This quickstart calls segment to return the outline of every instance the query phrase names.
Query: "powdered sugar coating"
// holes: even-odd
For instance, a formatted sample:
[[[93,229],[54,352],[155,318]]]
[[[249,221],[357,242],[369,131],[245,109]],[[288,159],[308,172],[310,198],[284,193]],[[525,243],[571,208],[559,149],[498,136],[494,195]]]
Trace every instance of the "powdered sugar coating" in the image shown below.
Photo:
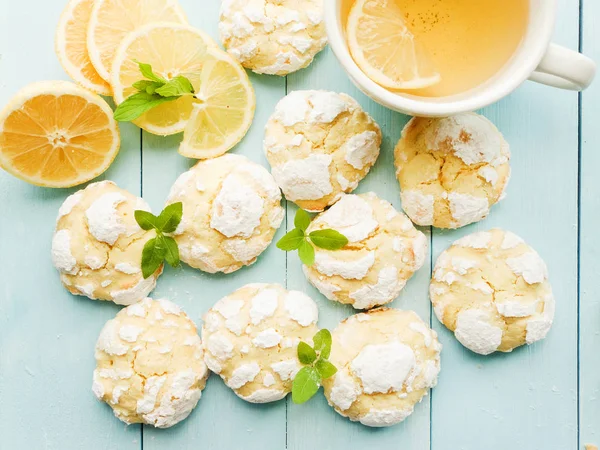
[[[333,339],[331,361],[339,370],[333,377],[323,382],[325,396],[330,404],[337,412],[353,421],[359,421],[366,426],[377,427],[391,426],[404,420],[411,414],[415,406],[437,382],[437,377],[440,370],[440,356],[441,348],[436,335],[414,312],[381,308],[365,313],[357,314],[342,322],[332,333]]]
[[[77,260],[73,256],[71,252],[71,235],[69,229],[64,229],[56,232],[53,238],[52,245],[52,260],[54,265],[58,270],[67,274],[75,274],[77,271],[76,264],[77,266]]]
[[[448,196],[448,200],[452,217],[458,227],[464,226],[481,220],[488,216],[490,210],[489,206],[489,202],[487,198],[479,197],[467,194],[463,194],[455,192],[451,192]]]
[[[71,213],[73,209],[81,200],[83,196],[82,196],[81,192],[77,192],[77,193],[70,195],[63,203],[59,209],[58,217],[57,218],[57,222],[61,218]]]
[[[129,305],[146,297],[154,288],[158,277],[162,271],[162,266],[149,279],[143,279],[141,268],[142,250],[147,241],[154,236],[154,231],[144,231],[137,224],[134,217],[134,211],[139,209],[149,211],[148,205],[141,199],[118,187],[112,182],[105,181],[94,183],[67,198],[59,210],[52,246],[52,262],[60,273],[62,283],[73,294],[86,296],[90,298],[111,301],[123,305]]]
[[[415,224],[423,226],[428,226],[433,222],[434,212],[434,204],[435,200],[433,195],[425,194],[418,190],[405,190],[403,189],[401,193],[402,208]]]
[[[430,288],[430,294],[436,315],[450,330],[455,332],[456,337],[464,346],[477,353],[485,355],[498,351],[509,352],[525,343],[529,344],[544,338],[551,327],[554,315],[554,301],[548,280],[546,266],[537,253],[520,238],[512,233],[497,229],[476,233],[461,238],[440,255],[436,263]]]
[[[243,66],[258,73],[284,76],[308,66],[316,55],[325,47],[327,40],[323,20],[323,0],[283,0],[276,2],[265,0],[222,0],[219,28],[222,42],[229,53],[241,62]]]
[[[467,309],[460,312],[457,317],[455,333],[456,338],[466,347],[479,354],[486,355],[493,353],[498,349],[502,342],[503,329],[490,323],[490,315],[485,311],[477,309]]]
[[[315,247],[315,262],[313,266],[303,268],[305,274],[310,282],[328,299],[352,305],[357,309],[368,309],[391,302],[398,296],[408,280],[425,262],[428,244],[425,236],[415,228],[407,217],[397,212],[390,203],[379,198],[372,193],[357,195],[345,195],[327,211],[317,216],[309,227],[308,232],[323,229],[334,229],[348,238],[350,244],[341,250],[329,251]]]
[[[272,169],[272,174],[288,200],[293,201],[306,210],[316,212],[321,211],[338,200],[342,193],[350,193],[367,174],[378,158],[382,138],[379,127],[354,99],[346,95],[328,91],[311,91],[293,91],[279,102],[265,129],[264,149]]]
[[[86,212],[86,217],[90,233],[97,241],[113,245],[120,236],[126,233],[127,229],[116,208],[122,203],[126,201],[126,197],[119,192],[110,192],[101,196],[90,205]]]
[[[315,154],[303,159],[289,161],[272,169],[273,176],[286,194],[286,198],[291,201],[296,202],[305,200],[310,201],[318,200],[328,195],[334,190],[330,180],[330,166],[332,162],[332,157],[328,155]]]
[[[282,286],[275,284],[251,284],[243,287],[217,302],[205,315],[202,335],[205,347],[205,361],[209,368],[220,375],[223,380],[240,398],[256,403],[275,401],[284,397],[290,391],[293,378],[301,366],[297,358],[297,346],[300,340],[309,342],[317,331],[318,310],[314,301],[301,292],[285,290]]]
[[[395,151],[395,159],[404,210],[416,224],[424,226],[432,225],[441,228],[458,228],[481,220],[488,215],[491,207],[503,197],[510,177],[510,154],[509,147],[502,135],[488,119],[475,113],[467,113],[438,119],[414,118],[406,125]]]
[[[401,390],[410,373],[414,370],[416,363],[415,355],[412,349],[408,346],[398,341],[394,341],[389,343],[375,345],[371,344],[364,347],[361,351],[352,361],[350,365],[351,373],[361,381],[364,393],[368,394],[379,393],[387,393],[391,391],[397,391]]]
[[[210,273],[222,272],[231,273],[247,265],[253,264],[271,242],[284,217],[284,211],[281,205],[281,193],[273,178],[265,168],[239,155],[225,155],[218,158],[200,162],[187,172],[181,175],[172,188],[167,203],[183,202],[183,219],[174,236],[179,246],[181,260],[191,266]]]
[[[155,301],[147,298],[120,311],[115,318],[107,322],[100,335],[96,347],[96,367],[93,378],[93,391],[98,399],[109,404],[118,418],[127,424],[142,423],[161,428],[168,428],[185,419],[198,403],[209,373],[203,359],[203,349],[194,324],[177,306],[166,300]],[[175,322],[175,327],[167,326],[169,321]]]

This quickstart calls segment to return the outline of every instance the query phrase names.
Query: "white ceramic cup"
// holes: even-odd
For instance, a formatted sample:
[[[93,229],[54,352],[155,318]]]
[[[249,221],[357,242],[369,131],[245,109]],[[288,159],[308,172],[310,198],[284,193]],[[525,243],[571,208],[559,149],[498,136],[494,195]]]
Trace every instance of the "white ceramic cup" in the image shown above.
[[[591,59],[579,53],[551,43],[557,11],[557,0],[530,0],[530,17],[528,29],[522,43],[512,58],[499,73],[483,84],[461,94],[446,97],[432,98],[396,94],[385,89],[367,77],[355,63],[349,51],[342,21],[342,2],[351,0],[325,0],[325,21],[330,45],[341,64],[356,86],[375,101],[393,110],[416,116],[437,117],[477,110],[493,103],[508,95],[528,79],[554,87],[573,90],[583,90],[591,84],[596,72],[596,65]]]

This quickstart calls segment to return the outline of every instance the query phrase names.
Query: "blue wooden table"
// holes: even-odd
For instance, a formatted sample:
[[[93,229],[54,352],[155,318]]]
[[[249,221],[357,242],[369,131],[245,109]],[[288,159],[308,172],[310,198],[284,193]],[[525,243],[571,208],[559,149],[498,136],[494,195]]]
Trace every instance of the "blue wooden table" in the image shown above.
[[[159,449],[332,450],[371,448],[413,450],[575,450],[587,443],[600,443],[600,238],[596,228],[600,215],[600,81],[582,95],[527,83],[503,102],[481,111],[503,131],[513,150],[513,176],[506,198],[484,222],[457,231],[423,230],[431,236],[431,254],[425,267],[412,279],[394,306],[414,310],[437,330],[444,346],[439,384],[404,424],[388,429],[369,429],[338,416],[320,395],[301,407],[289,399],[261,407],[240,401],[216,376],[211,377],[197,409],[185,422],[167,431],[121,424],[108,407],[96,401],[91,391],[95,341],[103,324],[119,310],[115,305],[68,295],[50,261],[51,240],[57,209],[71,191],[36,188],[0,172],[0,449],[115,450]],[[497,226],[507,228],[524,237],[547,261],[557,302],[556,323],[545,341],[511,353],[480,357],[464,349],[433,315],[427,294],[432,262],[452,241],[468,233]],[[407,118],[375,104],[355,90],[328,49],[306,70],[285,78],[251,76],[259,102],[252,130],[236,151],[268,167],[262,151],[263,128],[277,101],[288,92],[299,89],[326,89],[346,92],[355,97],[381,125],[386,140],[376,167],[359,186],[359,192],[374,191],[400,208],[398,187],[394,175],[392,151]],[[54,54],[53,36],[64,0],[0,0],[0,104],[4,104],[21,86],[39,79],[67,79]],[[220,297],[249,282],[278,282],[311,295],[319,303],[322,326],[332,328],[353,310],[325,300],[306,281],[295,253],[288,256],[272,246],[255,265],[228,276],[210,276],[187,268],[166,270],[153,296],[169,298],[183,307],[195,321]],[[162,138],[143,133],[131,124],[121,125],[123,142],[119,157],[104,177],[145,198],[156,212],[161,209],[173,180],[194,163],[176,153],[180,136]],[[600,62],[600,2],[596,0],[560,0],[555,41],[572,48],[579,48]],[[180,0],[192,24],[217,37],[219,0]],[[288,204],[287,227],[291,224],[295,208]]]

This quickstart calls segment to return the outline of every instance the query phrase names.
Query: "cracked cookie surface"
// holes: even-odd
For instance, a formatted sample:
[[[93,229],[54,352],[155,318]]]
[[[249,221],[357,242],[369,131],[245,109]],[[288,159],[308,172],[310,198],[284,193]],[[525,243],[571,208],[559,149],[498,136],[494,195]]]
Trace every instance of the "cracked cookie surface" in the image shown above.
[[[503,198],[510,176],[510,155],[509,146],[502,135],[488,119],[475,113],[467,113],[439,119],[414,118],[406,125],[395,151],[395,163],[401,190],[402,208],[416,225],[444,228],[458,228],[481,220],[488,216],[491,207]]]
[[[323,0],[223,0],[220,15],[219,29],[222,42],[227,51],[245,67],[257,73],[284,76],[308,66],[317,54],[325,47],[327,40],[323,18]]]
[[[113,410],[115,416],[127,424],[142,423],[161,428],[168,428],[187,418],[199,401],[209,373],[203,359],[203,350],[196,326],[178,306],[166,299],[154,300],[147,298],[122,310],[103,327],[96,345],[96,366],[93,377],[93,391],[98,399],[107,403]]]
[[[203,319],[202,336],[205,353],[205,362],[210,369],[221,376],[227,386],[231,388],[240,398],[253,403],[266,403],[283,399],[291,390],[292,382],[301,365],[297,357],[297,346],[300,341],[310,342],[317,331],[318,310],[314,301],[303,293],[296,291],[288,291],[278,284],[249,284],[218,301],[206,314]]]
[[[230,273],[255,262],[258,257],[270,244],[284,217],[284,210],[281,204],[281,192],[271,175],[265,168],[240,155],[229,154],[214,159],[202,161],[179,177],[171,189],[167,204],[183,202],[183,218],[174,235],[179,247],[181,260],[190,266],[209,273],[223,272]]]
[[[414,312],[385,308],[381,308],[352,316],[344,321],[332,332],[333,341],[330,361],[339,369],[335,376],[323,381],[324,393],[330,405],[343,416],[371,427],[384,427],[400,423],[413,413],[414,407],[437,383],[437,378],[440,371],[440,357],[441,347],[436,334]]]
[[[531,344],[544,338],[552,326],[555,310],[555,303],[548,277],[547,266],[538,254],[519,237],[510,232],[498,229],[483,232],[478,232],[461,238],[440,255],[436,263],[430,287],[430,295],[436,316],[449,329],[454,332],[459,342],[474,352],[485,355],[498,351],[509,352],[523,344]]]
[[[359,195],[345,195],[332,207],[315,218],[307,230],[308,233],[323,229],[333,229],[343,234],[350,241],[343,249],[331,251],[315,247],[315,263],[311,267],[303,266],[303,270],[309,281],[328,299],[351,305],[357,309],[368,309],[389,303],[395,299],[415,272],[423,266],[427,255],[428,245],[425,235],[416,229],[411,222],[404,214],[400,213],[388,202],[379,198],[373,192]]]
[[[379,156],[382,139],[380,128],[355,100],[345,94],[323,91],[293,91],[279,102],[265,129],[264,149],[274,177],[287,199],[309,212],[319,212],[338,201],[342,194],[352,192],[369,172]]]
[[[162,266],[149,279],[144,279],[141,270],[142,251],[146,242],[155,236],[155,232],[141,230],[134,217],[134,210],[151,210],[145,201],[118,187],[112,181],[97,182],[68,197],[59,210],[52,246],[52,261],[60,274],[61,282],[73,294],[86,296],[90,298],[111,301],[121,305],[129,305],[146,297],[155,287],[157,278],[162,272]]]

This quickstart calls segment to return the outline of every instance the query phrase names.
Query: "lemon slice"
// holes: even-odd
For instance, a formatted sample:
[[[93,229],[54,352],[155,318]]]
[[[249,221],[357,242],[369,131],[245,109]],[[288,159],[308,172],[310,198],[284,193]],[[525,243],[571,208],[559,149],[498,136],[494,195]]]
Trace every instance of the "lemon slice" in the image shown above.
[[[112,95],[110,86],[98,73],[94,67],[88,55],[86,38],[88,25],[93,5],[93,0],[70,0],[62,14],[57,28],[55,40],[56,53],[61,64],[67,73],[76,83],[101,95]]]
[[[184,132],[184,137],[179,149],[180,154],[187,157],[199,159],[213,158],[224,154],[240,142],[246,134],[251,125],[255,110],[255,94],[247,74],[240,64],[224,52],[209,50],[209,54],[214,58],[203,65],[200,77],[200,86],[196,96],[201,102],[194,104],[194,108]]]
[[[391,0],[357,0],[352,9],[348,21],[347,32],[350,51],[355,61],[362,71],[371,79],[385,88],[397,90],[424,88],[439,83],[441,79],[427,51],[419,43],[406,25],[402,12]]]
[[[156,22],[164,22],[187,23],[186,17],[177,0],[95,0],[91,15],[87,32],[87,46],[91,61],[99,74],[105,81],[110,82],[110,72],[115,52],[124,38],[131,32],[146,24]]]
[[[81,87],[67,81],[46,81],[29,85],[17,93],[0,114],[0,166],[13,175],[35,185],[58,188],[70,187],[84,183],[102,174],[110,165],[118,153],[120,142],[119,130],[111,108],[101,97]]]
[[[202,32],[189,26],[170,23],[154,23],[145,26],[131,33],[124,39],[116,53],[112,71],[111,84],[113,88],[115,102],[119,104],[137,91],[131,85],[144,78],[136,61],[150,64],[156,74],[168,80],[180,75],[187,77],[191,82],[196,93],[200,91],[202,69],[206,62],[215,58],[215,54],[222,54],[212,39]],[[170,135],[182,132],[193,112],[195,105],[202,101],[191,95],[187,95],[171,102],[165,103],[141,115],[134,123],[141,128],[151,133],[159,135]]]

